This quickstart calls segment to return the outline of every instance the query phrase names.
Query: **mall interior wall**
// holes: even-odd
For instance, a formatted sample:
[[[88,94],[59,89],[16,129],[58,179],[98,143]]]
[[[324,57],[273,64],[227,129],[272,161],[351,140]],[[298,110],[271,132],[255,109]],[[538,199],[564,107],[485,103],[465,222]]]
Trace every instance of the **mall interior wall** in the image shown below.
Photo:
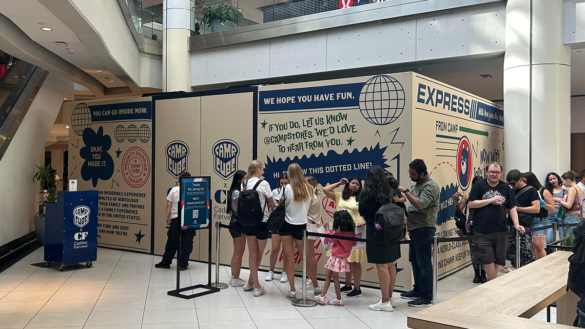
[[[0,199],[0,246],[34,231],[33,220],[35,214],[38,210],[39,186],[38,182],[34,183],[32,178],[35,168],[35,164],[39,165],[45,143],[65,97],[73,99],[73,83],[49,73],[28,111],[0,163],[0,178],[3,188]]]

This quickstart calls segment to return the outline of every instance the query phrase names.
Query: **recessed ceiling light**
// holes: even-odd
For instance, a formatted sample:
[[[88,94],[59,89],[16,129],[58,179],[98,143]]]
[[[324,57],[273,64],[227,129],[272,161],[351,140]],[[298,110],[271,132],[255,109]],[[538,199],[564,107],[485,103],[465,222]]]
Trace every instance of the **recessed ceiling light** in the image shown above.
[[[484,74],[480,75],[482,78],[489,78],[493,77],[489,74]]]
[[[115,81],[111,80],[109,82],[113,83]]]
[[[69,126],[65,126],[66,129],[69,129]]]
[[[40,28],[44,31],[52,31],[52,28],[46,27]]]
[[[66,47],[68,46],[66,42],[58,41],[55,42],[57,47]]]
[[[99,73],[103,72],[100,70],[95,71],[98,73]]]

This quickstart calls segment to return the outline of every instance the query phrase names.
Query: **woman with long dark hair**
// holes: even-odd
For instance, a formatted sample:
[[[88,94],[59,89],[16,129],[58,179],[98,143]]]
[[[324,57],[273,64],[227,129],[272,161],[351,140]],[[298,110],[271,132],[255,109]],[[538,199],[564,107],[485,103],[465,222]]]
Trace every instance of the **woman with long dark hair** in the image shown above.
[[[362,189],[361,179],[357,177],[353,177],[349,179],[343,178],[338,182],[327,186],[323,190],[327,197],[335,201],[336,207],[336,211],[347,210],[353,219],[356,229],[356,236],[363,236],[365,233],[364,227],[366,222],[359,213],[357,198]],[[341,288],[341,292],[349,292],[345,297],[358,297],[362,295],[360,287],[362,272],[362,267],[361,263],[367,262],[367,258],[363,243],[358,243],[352,250],[350,255],[347,259],[350,265],[350,272],[346,272],[346,279],[344,287]],[[333,190],[343,185],[344,187],[341,193]],[[352,276],[354,280],[354,289],[351,288]],[[330,256],[332,252],[328,251],[326,255]]]
[[[551,172],[547,174],[545,181],[545,189],[549,191],[554,199],[562,199],[565,195],[565,190],[562,186],[561,178],[556,172]],[[549,211],[549,220],[550,224],[556,223],[560,223],[562,221],[559,219],[557,219],[557,215],[559,208],[559,204],[555,201],[555,207],[554,211]],[[564,237],[563,230],[559,230],[559,235],[561,239]],[[554,236],[550,241],[554,240]]]
[[[377,269],[382,299],[375,304],[369,305],[369,310],[392,312],[394,307],[392,299],[392,295],[397,274],[395,263],[401,256],[400,251],[400,245],[379,244],[373,243],[366,243],[367,262],[376,264]],[[369,168],[366,177],[364,188],[359,197],[359,214],[364,217],[366,222],[366,236],[371,237],[375,237],[375,215],[382,205],[392,202],[392,189],[387,182],[384,170],[380,167],[374,165]]]
[[[533,228],[537,228],[550,225],[549,217],[549,213],[555,210],[553,197],[551,193],[541,185],[537,177],[531,172],[527,172],[522,175],[526,182],[526,184],[535,188],[538,192],[541,202],[540,212],[534,217]],[[547,255],[545,250],[546,244],[552,242],[553,236],[552,238],[553,233],[552,229],[545,229],[547,230],[533,232],[532,239],[532,245],[531,249],[536,259],[537,260]]]
[[[247,177],[247,173],[242,170],[238,170],[234,175],[229,191],[228,190],[227,214],[231,214],[229,229],[230,235],[232,236],[234,248],[231,260],[231,270],[232,274],[228,284],[234,287],[243,287],[246,282],[240,278],[240,274],[243,255],[245,251],[246,237],[244,226],[239,223],[237,212],[238,199],[241,189],[241,184]]]

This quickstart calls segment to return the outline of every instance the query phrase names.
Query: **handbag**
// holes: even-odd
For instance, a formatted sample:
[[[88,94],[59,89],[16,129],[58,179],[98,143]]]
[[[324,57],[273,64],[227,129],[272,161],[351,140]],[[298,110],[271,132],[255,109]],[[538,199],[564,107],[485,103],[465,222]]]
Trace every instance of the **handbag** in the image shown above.
[[[286,192],[285,194],[286,184],[283,188],[282,203],[279,204],[270,215],[267,222],[267,227],[270,232],[274,233],[278,233],[282,228],[285,220],[286,214],[285,204],[286,202]]]
[[[461,237],[465,236],[469,234],[469,231],[467,221],[467,214],[468,208],[466,204],[465,208],[465,212],[461,211],[457,203],[456,205],[454,205],[456,210],[454,218],[456,227],[457,227],[457,234]]]

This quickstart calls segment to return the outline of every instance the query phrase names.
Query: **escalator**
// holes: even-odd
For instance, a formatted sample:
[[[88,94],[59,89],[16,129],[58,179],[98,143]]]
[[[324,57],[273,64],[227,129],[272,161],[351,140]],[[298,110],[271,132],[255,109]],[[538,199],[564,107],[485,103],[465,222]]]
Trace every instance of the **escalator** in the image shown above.
[[[48,73],[44,70],[32,64],[19,60],[15,60],[10,68],[0,80],[0,162],[4,155],[33,101]]]

